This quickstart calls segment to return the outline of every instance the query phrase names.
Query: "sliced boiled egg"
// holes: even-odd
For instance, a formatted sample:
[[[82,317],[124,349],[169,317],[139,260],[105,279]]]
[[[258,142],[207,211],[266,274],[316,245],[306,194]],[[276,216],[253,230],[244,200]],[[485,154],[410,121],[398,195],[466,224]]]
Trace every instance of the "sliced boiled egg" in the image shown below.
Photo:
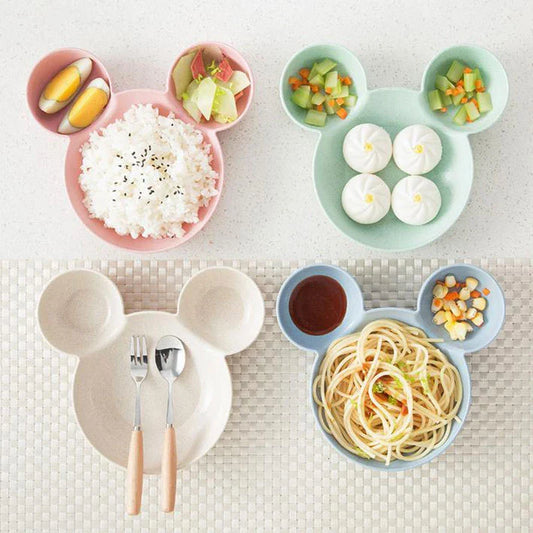
[[[108,84],[101,78],[94,78],[77,98],[66,113],[58,128],[58,132],[64,134],[71,134],[77,132],[93,123],[95,119],[99,116],[109,101],[110,91]]]
[[[41,94],[39,101],[39,108],[44,112],[48,114],[52,114],[57,112],[62,109],[72,101],[91,73],[93,64],[91,58],[85,57],[75,61],[57,73],[47,85]]]

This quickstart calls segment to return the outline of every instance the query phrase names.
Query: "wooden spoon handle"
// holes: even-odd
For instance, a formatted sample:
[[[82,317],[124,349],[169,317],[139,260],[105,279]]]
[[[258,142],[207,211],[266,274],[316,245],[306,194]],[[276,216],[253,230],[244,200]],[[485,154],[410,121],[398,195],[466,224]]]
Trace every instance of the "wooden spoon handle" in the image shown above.
[[[131,435],[127,468],[126,491],[126,510],[129,515],[138,515],[140,512],[142,495],[143,473],[143,435],[141,429],[134,429]]]
[[[176,487],[177,461],[176,440],[174,427],[170,425],[166,429],[162,457],[161,484],[161,507],[164,512],[173,512],[175,505]]]

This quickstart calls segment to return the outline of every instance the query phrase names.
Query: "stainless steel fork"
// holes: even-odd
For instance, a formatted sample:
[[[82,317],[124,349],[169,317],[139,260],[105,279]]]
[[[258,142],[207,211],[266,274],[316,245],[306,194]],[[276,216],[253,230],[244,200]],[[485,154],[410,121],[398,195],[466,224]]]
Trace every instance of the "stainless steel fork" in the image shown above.
[[[143,477],[143,438],[141,426],[140,393],[142,383],[147,375],[148,365],[148,358],[146,340],[145,336],[132,336],[130,342],[130,369],[132,378],[136,385],[136,394],[134,424],[131,436],[130,443],[127,470],[126,493],[126,510],[129,515],[135,515],[139,514],[141,506]]]

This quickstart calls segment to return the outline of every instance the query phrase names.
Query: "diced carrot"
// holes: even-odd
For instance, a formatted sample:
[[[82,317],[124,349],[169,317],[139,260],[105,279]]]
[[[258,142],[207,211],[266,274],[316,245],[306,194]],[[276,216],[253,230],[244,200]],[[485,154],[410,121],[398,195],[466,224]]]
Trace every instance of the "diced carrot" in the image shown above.
[[[473,102],[475,106],[479,109],[479,105],[476,99],[473,98],[469,101]]]
[[[482,81],[480,79],[476,79],[478,80],[475,80],[475,88],[478,89],[482,88]]]
[[[449,95],[453,95],[453,91],[450,87],[450,89],[446,89],[445,94],[451,96]]]
[[[468,100],[467,97],[463,97],[460,102],[460,103],[464,104],[467,103]]]
[[[461,87],[464,86],[464,80],[460,79],[462,80],[459,80],[456,84],[457,87]]]
[[[302,78],[306,78],[307,79],[309,77],[310,71],[308,68],[303,68],[299,70],[299,73]]]
[[[349,76],[345,76],[342,80],[343,84],[348,86],[352,84],[352,81],[350,77]]]
[[[318,104],[320,105],[317,105],[316,109],[319,111],[323,111],[323,104]]]
[[[477,298],[481,296],[481,293],[479,291],[475,290],[470,293],[472,299],[473,298]]]
[[[445,107],[443,107],[439,110],[443,113],[447,112],[447,108]]]
[[[465,67],[464,69],[464,73],[471,73],[472,71],[472,69],[468,67]]]
[[[325,87],[325,91],[327,94],[331,94],[332,92],[332,88],[327,87],[326,89]]]
[[[244,93],[244,91],[240,91],[240,92],[234,95],[235,101],[239,100],[243,95]]]
[[[300,81],[297,77],[293,76],[290,76],[288,82],[291,86],[292,85],[299,82]]]
[[[311,90],[313,93],[317,93],[319,91],[319,87],[316,85],[311,84],[310,86]]]
[[[481,93],[485,92],[485,88],[483,87],[478,88],[480,89],[476,89],[476,92]]]
[[[331,107],[333,107],[335,103],[335,100],[333,99],[329,99],[328,101],[328,105]]]
[[[335,100],[338,105],[342,106],[344,103],[344,98],[338,98]]]
[[[402,403],[401,406],[401,415],[404,416],[408,414],[408,408],[406,404]]]
[[[300,81],[297,83],[295,83],[291,85],[292,90],[294,91],[300,87],[301,83]]]
[[[444,297],[444,299],[449,301],[451,300],[455,300],[459,299],[459,293],[455,291],[450,291],[452,292],[448,292]]]
[[[488,288],[484,288],[482,291],[485,296],[488,296],[490,294],[490,290]]]
[[[345,119],[347,115],[347,111],[343,108],[339,108],[336,113],[340,118],[344,120]]]
[[[472,120],[468,115],[466,118],[466,122],[467,122],[471,123],[472,121]]]

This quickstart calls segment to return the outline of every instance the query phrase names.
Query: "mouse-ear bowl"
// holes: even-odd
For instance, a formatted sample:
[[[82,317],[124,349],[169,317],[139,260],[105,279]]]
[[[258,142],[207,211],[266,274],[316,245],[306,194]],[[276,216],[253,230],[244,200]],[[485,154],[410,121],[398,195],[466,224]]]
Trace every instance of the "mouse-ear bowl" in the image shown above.
[[[243,91],[242,97],[237,100],[236,104],[238,116],[233,122],[222,124],[212,120],[198,124],[201,129],[216,132],[222,131],[232,127],[240,121],[248,111],[253,97],[255,86],[252,72],[247,62],[241,54],[235,49],[227,44],[211,41],[201,42],[189,47],[180,54],[176,59],[169,72],[167,83],[167,92],[172,99],[174,107],[176,107],[194,123],[194,122],[185,111],[181,100],[176,97],[174,83],[172,75],[175,68],[181,58],[185,55],[195,51],[203,49],[212,50],[213,55],[219,54],[227,59],[233,70],[239,70],[245,73],[250,81],[250,85]]]
[[[315,44],[307,47],[298,52],[289,60],[282,73],[280,81],[280,93],[282,105],[285,111],[294,122],[303,128],[324,133],[338,128],[343,122],[338,116],[329,116],[324,127],[317,127],[305,123],[306,111],[292,101],[292,89],[288,81],[290,76],[298,76],[299,69],[306,68],[311,68],[313,64],[327,58],[337,63],[336,69],[340,75],[349,76],[352,80],[352,86],[357,96],[357,101],[355,106],[349,110],[348,117],[353,116],[361,107],[366,99],[367,89],[365,72],[359,61],[353,53],[342,46],[330,44]]]
[[[423,324],[423,328],[430,337],[444,339],[443,346],[469,353],[478,351],[489,345],[497,336],[503,325],[505,317],[505,299],[502,290],[497,282],[488,272],[477,266],[466,264],[455,264],[440,268],[436,271],[424,282],[418,297],[418,314]],[[448,333],[442,325],[436,325],[433,321],[433,314],[430,309],[433,298],[433,289],[437,281],[443,281],[448,274],[453,275],[458,282],[464,282],[466,278],[471,277],[476,279],[480,282],[476,290],[488,289],[488,295],[482,294],[486,301],[486,307],[482,312],[485,320],[481,327],[473,326],[473,331],[469,333],[464,341],[452,341]]]
[[[44,337],[52,347],[64,353],[82,356],[92,353],[111,341],[120,332],[125,321],[122,298],[115,284],[105,276],[97,272],[88,270],[73,270],[58,275],[49,282],[41,294],[37,311],[38,324]]]
[[[507,104],[509,93],[509,84],[505,70],[500,62],[492,53],[485,49],[477,46],[461,45],[447,48],[434,57],[427,67],[423,76],[421,97],[424,108],[431,121],[438,120],[445,127],[460,133],[468,134],[480,132],[490,127],[499,119]],[[453,118],[456,111],[455,107],[450,108],[447,113],[441,113],[437,111],[431,111],[428,101],[428,92],[435,89],[435,78],[437,74],[445,75],[454,60],[458,60],[473,69],[479,67],[486,90],[490,92],[493,108],[490,112],[484,113],[476,120],[470,123],[467,122],[461,126],[454,123]]]
[[[86,86],[93,80],[97,78],[102,78],[108,83],[112,96],[112,84],[108,73],[102,62],[95,56],[91,53],[85,50],[76,48],[63,48],[51,52],[45,56],[36,64],[31,73],[27,83],[27,89],[26,93],[28,106],[30,111],[35,119],[41,126],[55,134],[62,135],[57,130],[64,116],[68,106],[52,114],[48,114],[42,111],[39,107],[39,100],[42,92],[46,86],[57,73],[70,64],[75,61],[86,57],[90,58],[92,62],[92,68],[90,73],[84,83],[79,89],[77,94],[81,93],[82,87]]]

